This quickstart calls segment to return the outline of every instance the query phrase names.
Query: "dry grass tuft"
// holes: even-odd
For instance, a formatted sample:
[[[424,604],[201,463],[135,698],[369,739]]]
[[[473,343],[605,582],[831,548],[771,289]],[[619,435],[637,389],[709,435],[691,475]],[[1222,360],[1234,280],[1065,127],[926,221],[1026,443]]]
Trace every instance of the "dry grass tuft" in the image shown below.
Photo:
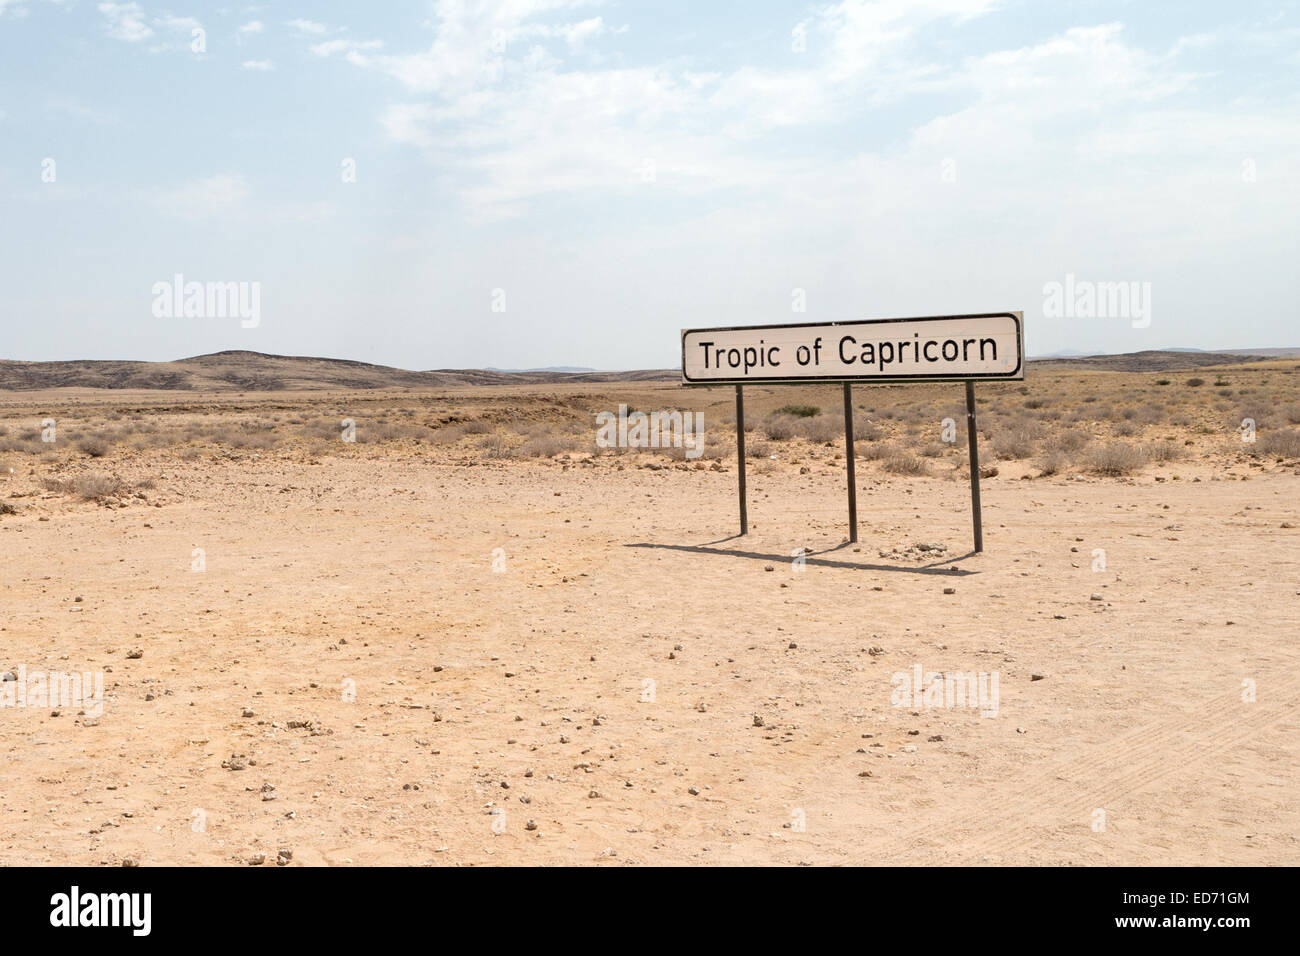
[[[98,501],[110,497],[119,495],[129,490],[129,486],[117,477],[100,474],[83,474],[64,479],[48,478],[43,480],[42,484],[45,489],[59,494],[67,494],[86,500]]]
[[[1145,449],[1137,445],[1121,442],[1109,442],[1104,445],[1096,446],[1090,449],[1084,457],[1084,464],[1088,471],[1098,475],[1113,477],[1129,475],[1139,470],[1149,462],[1149,456]]]

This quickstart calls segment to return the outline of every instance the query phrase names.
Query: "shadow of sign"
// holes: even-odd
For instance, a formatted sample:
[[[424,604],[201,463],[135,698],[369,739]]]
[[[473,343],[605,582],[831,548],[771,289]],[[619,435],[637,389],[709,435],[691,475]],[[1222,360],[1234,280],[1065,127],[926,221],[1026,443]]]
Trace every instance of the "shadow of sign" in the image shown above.
[[[861,571],[876,571],[940,576],[945,577],[963,577],[980,573],[979,571],[948,567],[955,562],[976,555],[974,551],[958,557],[946,558],[940,562],[917,566],[875,564],[813,557],[814,552],[808,552],[803,559],[803,565]],[[681,545],[640,542],[624,544],[624,547],[668,550],[682,552],[737,557],[776,563],[791,562],[792,556],[699,545]]]

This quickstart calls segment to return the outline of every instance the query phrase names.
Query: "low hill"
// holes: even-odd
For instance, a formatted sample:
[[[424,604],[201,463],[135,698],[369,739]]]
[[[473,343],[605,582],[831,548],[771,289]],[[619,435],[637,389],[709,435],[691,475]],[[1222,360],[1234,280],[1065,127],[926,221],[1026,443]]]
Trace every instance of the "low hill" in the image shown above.
[[[167,362],[88,360],[44,362],[0,361],[0,390],[33,390],[66,387],[118,389],[277,391],[283,390],[421,388],[475,385],[535,384],[557,382],[649,381],[676,378],[676,371],[591,372],[570,373],[543,371],[517,373],[472,369],[409,370],[349,360],[298,356],[281,356],[242,350],[230,350]]]
[[[288,390],[427,388],[466,386],[625,382],[678,381],[677,369],[574,372],[543,370],[513,372],[493,369],[442,369],[417,371],[342,359],[276,355],[232,349],[168,362],[85,360],[44,362],[0,361],[0,391],[40,390],[65,387],[76,388],[202,391],[279,391]],[[1214,352],[1168,350],[1092,356],[1062,356],[1029,360],[1031,368],[1062,368],[1146,372],[1225,366],[1300,356],[1297,349],[1261,349]]]

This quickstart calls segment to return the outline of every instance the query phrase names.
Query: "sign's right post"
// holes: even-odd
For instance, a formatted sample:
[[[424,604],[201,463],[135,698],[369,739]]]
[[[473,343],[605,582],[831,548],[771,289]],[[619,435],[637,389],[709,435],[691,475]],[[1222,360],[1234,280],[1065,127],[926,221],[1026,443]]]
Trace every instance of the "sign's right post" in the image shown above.
[[[974,382],[968,379],[965,383],[965,391],[967,414],[967,423],[972,509],[974,536],[974,553],[983,552],[980,492],[980,475]]]
[[[845,421],[849,525],[850,532],[849,539],[850,543],[857,543],[858,537],[856,490],[854,433],[851,382],[843,382],[843,391],[844,415]]]

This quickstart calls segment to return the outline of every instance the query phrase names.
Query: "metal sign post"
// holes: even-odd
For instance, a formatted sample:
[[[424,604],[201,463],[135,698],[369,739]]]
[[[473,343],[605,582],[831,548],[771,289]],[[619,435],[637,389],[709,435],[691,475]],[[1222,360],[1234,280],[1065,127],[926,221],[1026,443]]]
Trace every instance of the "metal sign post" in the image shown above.
[[[843,386],[844,415],[845,423],[849,522],[850,532],[849,539],[850,543],[856,543],[858,539],[855,466],[854,430],[851,391],[851,384],[846,381]]]
[[[977,554],[983,551],[980,491],[980,476],[975,398],[973,381],[967,380],[965,384],[965,392],[967,413],[968,446],[974,538],[974,550]]]
[[[740,536],[748,533],[746,486],[746,466],[744,414],[743,386],[737,384],[735,389],[736,395],[736,416],[738,467],[738,482],[740,525]]]
[[[854,436],[851,383],[961,382],[965,383],[975,553],[983,552],[978,442],[974,385],[975,380],[1010,381],[1024,379],[1023,312],[1003,312],[925,317],[681,330],[682,384],[692,386],[735,384],[741,535],[748,533],[743,383],[786,384],[840,383],[843,391],[850,542],[858,542]]]

